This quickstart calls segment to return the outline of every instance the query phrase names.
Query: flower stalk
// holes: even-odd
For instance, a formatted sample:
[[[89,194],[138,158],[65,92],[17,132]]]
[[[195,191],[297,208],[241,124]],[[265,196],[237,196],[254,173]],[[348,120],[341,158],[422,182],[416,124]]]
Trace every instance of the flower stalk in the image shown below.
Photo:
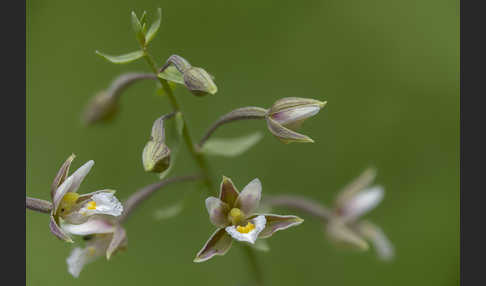
[[[39,212],[44,213],[50,213],[52,209],[52,203],[48,201],[40,199],[30,197],[26,197],[26,208]]]
[[[202,148],[204,144],[216,130],[220,126],[225,124],[231,122],[248,119],[264,119],[267,112],[265,108],[249,106],[251,107],[244,107],[236,109],[222,116],[211,125],[208,129],[205,134],[199,142],[197,146],[197,150],[198,149]]]
[[[300,196],[286,195],[277,195],[273,196],[266,196],[264,200],[264,204],[273,207],[282,207],[296,210],[305,213],[322,221],[326,221],[332,218],[333,215],[331,210],[326,207],[322,204],[306,198]]]
[[[122,214],[118,219],[120,223],[124,222],[138,205],[147,199],[156,191],[170,184],[175,183],[182,182],[195,181],[201,179],[201,175],[189,175],[187,176],[183,176],[166,179],[150,185],[144,187],[138,190],[129,197],[123,204],[124,208],[124,212]]]
[[[203,175],[204,184],[206,185],[208,193],[213,187],[209,166],[206,159],[204,155],[198,152],[197,151],[194,144],[188,128],[187,122],[184,117],[182,117],[184,125],[183,128],[183,136],[185,143],[191,154],[191,155],[196,162]],[[167,95],[170,103],[174,112],[180,111],[180,107],[175,97],[171,88],[166,80],[159,77],[157,78],[161,84],[164,91]],[[146,46],[142,46],[144,53],[144,57],[146,61],[152,70],[156,77],[158,73],[158,69],[152,57],[148,52]]]

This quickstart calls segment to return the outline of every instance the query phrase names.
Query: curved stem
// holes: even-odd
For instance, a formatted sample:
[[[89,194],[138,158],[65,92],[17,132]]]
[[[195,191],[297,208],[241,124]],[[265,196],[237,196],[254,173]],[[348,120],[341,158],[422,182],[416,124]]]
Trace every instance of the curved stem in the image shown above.
[[[191,135],[190,135],[187,123],[183,116],[184,125],[183,130],[183,137],[186,145],[197,164],[203,174],[205,184],[209,192],[213,188],[213,184],[211,178],[209,166],[204,155],[196,151]],[[180,111],[179,105],[171,89],[166,80],[159,77],[157,77],[168,97],[174,111]],[[158,74],[158,70],[154,61],[149,53],[147,51],[145,46],[144,48],[144,57],[155,75],[156,77]]]
[[[50,213],[52,209],[52,203],[48,201],[40,199],[30,197],[26,197],[26,208],[39,212],[44,213]]]
[[[202,147],[216,129],[223,124],[235,121],[247,119],[261,119],[265,118],[267,111],[266,109],[258,107],[254,107],[250,106],[251,107],[245,107],[236,109],[222,116],[212,124],[206,132],[202,139],[198,142],[197,148],[202,148]]]
[[[264,203],[272,207],[284,207],[301,211],[316,218],[320,220],[327,221],[333,217],[333,212],[329,209],[321,204],[313,200],[298,196],[286,195],[278,195],[276,196],[268,196],[264,198]]]
[[[134,73],[126,73],[119,76],[114,80],[113,81],[110,86],[107,90],[107,93],[110,94],[115,97],[119,97],[122,93],[123,90],[132,84],[138,81],[139,80],[145,79],[149,79],[156,80],[157,78],[158,77],[150,73],[138,73],[132,72]]]
[[[261,268],[258,263],[258,260],[255,251],[248,245],[242,245],[242,247],[247,257],[248,262],[252,272],[255,274],[255,281],[257,286],[263,286],[263,272],[262,274]]]
[[[149,198],[153,193],[159,189],[164,187],[169,184],[179,182],[194,181],[202,178],[198,175],[188,175],[190,176],[175,177],[163,180],[153,184],[144,187],[138,190],[133,194],[123,203],[124,209],[122,215],[118,219],[119,223],[125,221],[136,207],[145,200]]]

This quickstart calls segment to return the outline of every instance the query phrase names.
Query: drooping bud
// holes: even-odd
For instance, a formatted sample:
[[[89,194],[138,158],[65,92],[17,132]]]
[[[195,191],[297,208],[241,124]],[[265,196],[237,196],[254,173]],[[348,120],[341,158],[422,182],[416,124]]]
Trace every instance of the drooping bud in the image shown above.
[[[305,119],[315,115],[326,105],[326,101],[322,102],[317,100],[311,99],[292,97],[286,97],[288,98],[283,98],[275,102],[266,115],[268,127],[272,134],[284,143],[299,142],[303,143],[310,142],[314,142],[310,137],[296,132],[294,130],[300,127]]]
[[[170,150],[165,143],[165,136],[164,121],[168,116],[164,115],[156,120],[153,124],[152,129],[151,135],[151,139],[147,143],[143,151],[142,158],[143,164],[145,171],[149,172],[153,172],[160,173],[166,170],[170,165]]]
[[[218,90],[210,74],[205,71],[204,69],[196,67],[192,67],[184,73],[184,81],[185,85],[194,95],[199,96],[203,96],[207,94],[211,94],[214,95]]]
[[[171,55],[168,59],[164,65],[160,70],[159,73],[163,72],[167,67],[171,65],[171,64],[175,66],[179,72],[183,74],[186,71],[193,66],[185,59],[178,55]]]
[[[180,56],[176,55],[171,55],[164,65],[159,71],[159,77],[179,83],[179,80],[172,80],[162,73],[171,65],[175,66],[182,76],[183,83],[194,95],[198,96],[202,96],[208,94],[215,94],[218,90],[213,80],[215,78],[203,69],[199,67],[194,67],[185,59]]]
[[[116,98],[110,94],[105,91],[101,91],[91,99],[84,111],[82,116],[82,120],[86,125],[92,124],[99,121],[106,121],[112,119],[118,110],[118,102]]]
[[[84,111],[82,117],[82,121],[86,124],[91,124],[112,119],[118,110],[119,104],[119,99],[124,90],[134,83],[146,79],[156,80],[157,78],[155,75],[147,73],[125,73],[114,79],[108,88],[100,92],[91,99]]]

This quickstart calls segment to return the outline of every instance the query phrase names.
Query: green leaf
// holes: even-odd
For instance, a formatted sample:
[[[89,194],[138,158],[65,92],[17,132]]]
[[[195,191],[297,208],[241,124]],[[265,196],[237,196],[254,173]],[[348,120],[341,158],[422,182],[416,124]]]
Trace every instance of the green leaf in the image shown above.
[[[183,74],[178,71],[176,67],[171,65],[172,66],[167,67],[164,71],[158,74],[158,78],[159,77],[168,81],[173,82],[184,85]]]
[[[155,36],[160,27],[162,16],[162,12],[161,8],[158,8],[157,11],[157,18],[150,27],[147,33],[146,32],[145,41],[147,45]]]
[[[144,52],[141,50],[133,52],[127,54],[115,56],[105,54],[99,51],[96,51],[96,55],[97,54],[109,61],[116,64],[123,64],[132,62],[144,56]]]
[[[142,25],[137,16],[135,12],[133,10],[131,13],[131,17],[132,27],[135,33],[140,33],[142,29]]]
[[[141,45],[144,46],[145,44],[145,37],[142,23],[141,23],[136,14],[134,11],[132,11],[131,16],[131,18],[132,26],[135,32],[137,38]]]
[[[263,133],[259,132],[255,132],[248,135],[243,136],[235,138],[216,138],[208,140],[202,147],[201,152],[209,155],[213,155],[229,157],[234,157],[242,154],[251,148],[263,138]]]
[[[146,24],[146,22],[147,18],[146,20],[147,13],[145,10],[142,15],[143,16],[141,16],[139,21],[142,26],[144,25],[142,24]]]
[[[178,215],[182,212],[183,208],[183,202],[181,201],[171,205],[169,205],[159,209],[154,213],[154,216],[156,220],[163,220],[172,218]]]

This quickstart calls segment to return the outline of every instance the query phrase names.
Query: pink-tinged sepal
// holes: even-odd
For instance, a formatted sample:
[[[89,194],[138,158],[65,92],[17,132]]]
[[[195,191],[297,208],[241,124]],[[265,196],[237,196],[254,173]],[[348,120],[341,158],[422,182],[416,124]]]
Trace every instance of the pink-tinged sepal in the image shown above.
[[[341,206],[345,204],[349,199],[353,197],[358,193],[372,184],[372,183],[376,177],[377,172],[375,168],[370,167],[365,170],[356,178],[348,184],[341,190],[338,193],[336,200],[336,205]]]
[[[296,216],[292,215],[281,215],[269,214],[265,214],[266,222],[265,229],[260,233],[259,238],[267,238],[273,235],[277,231],[286,229],[290,227],[296,226],[302,223],[304,220]]]
[[[51,233],[55,235],[58,238],[64,241],[68,242],[73,243],[73,241],[71,237],[58,225],[53,215],[50,216],[50,221],[49,226]]]
[[[256,208],[258,208],[261,198],[262,186],[260,180],[256,178],[246,185],[239,195],[235,203],[235,207],[240,209],[243,213],[248,214],[254,212]]]
[[[216,255],[224,255],[231,247],[232,243],[232,239],[230,235],[226,232],[224,228],[219,228],[221,229],[216,230],[196,256],[194,260],[195,263],[203,262],[211,258]]]
[[[287,128],[277,122],[273,119],[271,118],[267,118],[267,125],[270,132],[278,139],[282,142],[286,144],[294,142],[303,143],[313,143],[314,141],[309,137],[305,135],[298,133]]]
[[[326,233],[329,239],[334,243],[339,246],[356,249],[361,251],[365,251],[369,249],[369,246],[365,239],[358,233],[348,227],[344,222],[339,219],[334,219],[329,221],[326,227]]]
[[[126,231],[122,226],[118,225],[115,226],[115,231],[113,232],[113,236],[109,245],[106,251],[106,258],[109,260],[113,254],[115,254],[117,251],[126,247],[128,242]]]
[[[377,206],[382,200],[384,195],[384,191],[383,187],[379,186],[374,186],[367,189],[361,191],[343,203],[339,208],[339,212],[342,218],[348,220],[354,220],[368,212]]]
[[[387,237],[381,228],[374,224],[368,221],[363,221],[358,224],[357,229],[360,234],[373,244],[373,246],[379,258],[385,261],[389,261],[393,259],[395,255],[395,250],[393,245]]]
[[[90,160],[78,169],[71,175],[64,180],[62,184],[58,187],[53,196],[54,213],[56,213],[58,208],[59,204],[66,193],[71,192],[76,192],[80,185],[91,169],[94,165],[94,161]]]
[[[228,220],[228,216],[229,206],[218,198],[214,197],[208,197],[205,202],[207,211],[208,211],[209,217],[212,224],[218,227],[222,227],[226,226],[229,222]]]
[[[239,195],[239,193],[237,189],[230,178],[223,176],[223,179],[220,188],[220,194],[219,198],[231,208],[234,206],[237,199]]]
[[[67,178],[69,171],[70,166],[72,162],[76,156],[72,153],[63,164],[56,175],[51,186],[51,201],[54,197],[54,195],[57,189],[64,181]]]
[[[305,135],[295,132],[295,130],[299,128],[306,119],[315,115],[326,105],[326,102],[322,102],[317,100],[311,99],[292,97],[288,97],[277,100],[269,110],[266,116],[268,127],[271,133],[284,143],[299,142],[303,143],[308,142],[314,142],[311,138]]]

